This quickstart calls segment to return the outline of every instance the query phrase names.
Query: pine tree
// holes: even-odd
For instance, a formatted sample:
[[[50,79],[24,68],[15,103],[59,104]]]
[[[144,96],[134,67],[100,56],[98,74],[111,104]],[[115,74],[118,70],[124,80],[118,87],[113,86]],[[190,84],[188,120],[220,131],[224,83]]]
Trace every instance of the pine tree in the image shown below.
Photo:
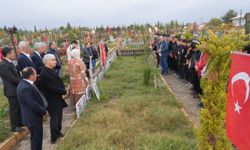
[[[230,9],[221,19],[224,21],[222,22],[229,23],[230,23],[230,19],[237,16],[237,12],[233,11],[235,10]]]
[[[68,21],[67,26],[67,30],[71,30],[72,28],[70,23]]]

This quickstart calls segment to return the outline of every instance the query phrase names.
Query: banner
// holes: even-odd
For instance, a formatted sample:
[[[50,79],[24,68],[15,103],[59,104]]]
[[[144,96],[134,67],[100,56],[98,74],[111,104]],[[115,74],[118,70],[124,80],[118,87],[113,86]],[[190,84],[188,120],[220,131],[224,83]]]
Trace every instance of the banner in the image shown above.
[[[250,148],[250,102],[249,97],[250,87],[249,82],[250,84],[250,55],[243,53],[238,53],[234,52],[236,53],[232,53],[231,58],[232,56],[232,61],[230,71],[230,76],[228,82],[228,88],[226,108],[226,127],[227,135],[231,142],[233,144],[240,150],[249,150]]]
[[[99,45],[100,51],[101,55],[100,53],[101,57],[101,65],[104,66],[105,65],[106,55],[106,51],[104,43],[100,43]]]
[[[84,109],[87,104],[87,101],[85,93],[76,104],[76,106],[75,104],[76,110],[77,118],[80,118],[80,114],[84,111]]]

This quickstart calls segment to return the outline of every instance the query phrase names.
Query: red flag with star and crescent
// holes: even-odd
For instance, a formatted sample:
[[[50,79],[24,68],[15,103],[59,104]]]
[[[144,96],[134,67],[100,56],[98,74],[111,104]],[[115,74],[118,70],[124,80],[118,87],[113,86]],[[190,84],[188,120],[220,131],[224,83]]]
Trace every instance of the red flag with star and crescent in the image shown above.
[[[226,129],[227,135],[231,142],[233,144],[240,150],[249,150],[250,148],[250,92],[250,59],[250,55],[244,53],[234,52],[231,56],[232,59],[230,71],[230,75],[228,83],[228,88],[226,108]]]

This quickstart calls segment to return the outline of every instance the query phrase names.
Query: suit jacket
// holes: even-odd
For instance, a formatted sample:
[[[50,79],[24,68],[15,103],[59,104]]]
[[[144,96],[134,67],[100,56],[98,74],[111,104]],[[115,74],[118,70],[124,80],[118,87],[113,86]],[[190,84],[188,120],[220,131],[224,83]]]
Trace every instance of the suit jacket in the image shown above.
[[[12,96],[16,96],[16,89],[18,85],[21,80],[21,78],[15,66],[11,63],[5,59],[4,58],[0,64],[0,75],[3,81],[3,88],[5,96],[9,97]]]
[[[22,115],[23,123],[29,127],[32,127],[37,125],[41,125],[43,118],[42,116],[46,114],[46,110],[42,99],[37,91],[31,84],[24,80],[22,80],[19,84],[17,88],[17,96],[20,104]]]
[[[92,48],[90,46],[89,48],[85,47],[83,50],[83,59],[84,63],[89,63],[90,61],[90,60],[89,56],[93,56]]]
[[[19,72],[23,70],[23,69],[27,67],[31,67],[35,68],[35,65],[34,67],[32,60],[31,62],[31,57],[30,60],[27,56],[22,53],[20,53],[18,57],[18,63],[17,68]]]
[[[38,88],[40,88],[46,98],[48,102],[48,111],[58,110],[63,108],[67,106],[66,102],[63,100],[62,95],[65,95],[66,93],[65,87],[63,83],[63,82],[55,71],[55,70],[45,67],[43,67],[40,73],[40,78],[38,82]]]
[[[31,60],[32,58],[33,63],[38,74],[40,74],[41,70],[44,65],[43,63],[42,56],[40,56],[35,52],[34,51],[31,55]]]
[[[169,43],[165,41],[163,41],[159,43],[159,51],[160,55],[166,57],[164,56],[168,56],[169,52]]]

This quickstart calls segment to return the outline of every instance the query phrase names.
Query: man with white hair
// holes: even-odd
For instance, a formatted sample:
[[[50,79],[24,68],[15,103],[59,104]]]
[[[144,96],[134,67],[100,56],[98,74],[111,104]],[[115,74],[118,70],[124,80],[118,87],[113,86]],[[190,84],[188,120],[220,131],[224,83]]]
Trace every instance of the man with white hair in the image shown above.
[[[30,55],[32,51],[29,47],[29,43],[25,41],[20,41],[19,44],[19,48],[21,53],[19,54],[18,59],[18,63],[17,68],[19,72],[23,70],[24,68],[29,67],[34,67],[35,69],[35,67],[32,60],[31,61]]]
[[[43,62],[45,66],[42,69],[40,73],[40,79],[38,82],[39,85],[41,90],[45,96],[48,102],[48,109],[47,107],[50,117],[50,122],[51,142],[53,144],[55,144],[57,140],[61,137],[63,137],[63,134],[61,133],[62,127],[62,120],[63,108],[68,106],[67,105],[67,104],[62,97],[62,96],[66,94],[66,90],[63,82],[58,75],[55,70],[56,64],[57,63],[56,58],[53,54],[46,54],[43,58]]]
[[[39,75],[43,66],[44,66],[43,61],[43,59],[42,61],[45,52],[47,48],[47,46],[45,42],[38,42],[34,44],[35,51],[31,54],[31,58],[34,64],[36,70]]]

